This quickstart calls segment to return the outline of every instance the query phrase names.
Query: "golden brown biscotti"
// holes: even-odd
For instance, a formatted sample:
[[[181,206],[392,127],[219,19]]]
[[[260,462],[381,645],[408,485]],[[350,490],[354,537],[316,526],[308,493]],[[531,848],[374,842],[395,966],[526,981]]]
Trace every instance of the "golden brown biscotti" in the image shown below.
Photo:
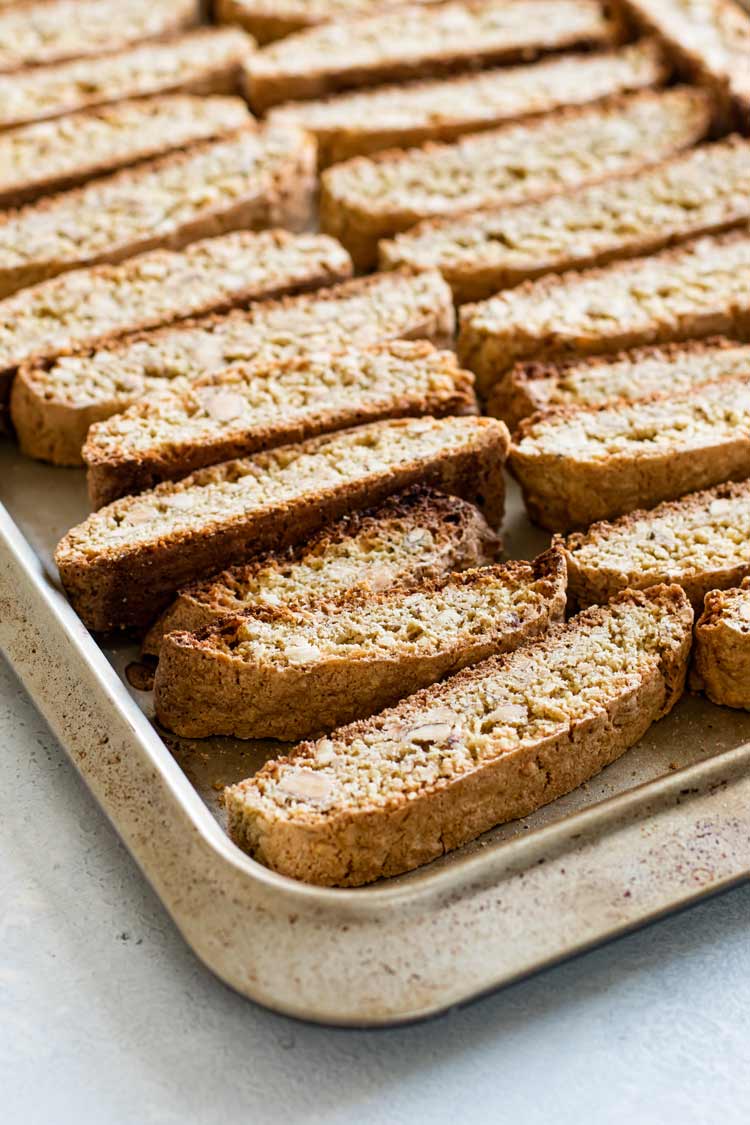
[[[597,0],[469,0],[431,5],[405,5],[370,16],[344,22],[335,21],[294,34],[257,52],[246,66],[248,96],[252,107],[260,113],[281,102],[317,98],[344,89],[481,68],[490,64],[527,61],[544,52],[612,44],[620,36],[621,28]]]
[[[98,508],[120,497],[141,492],[164,480],[176,480],[202,467],[381,419],[425,415],[437,417],[478,413],[473,376],[459,367],[452,351],[438,351],[428,342],[397,341],[362,349],[351,348],[333,356],[312,356],[265,370],[239,365],[196,381],[179,380],[169,389],[146,397],[125,411],[91,427],[83,451],[92,508]]]
[[[750,345],[718,337],[635,349],[608,356],[550,362],[532,362],[512,367],[491,390],[486,405],[488,415],[503,419],[512,431],[525,418],[537,412],[559,407],[581,407],[602,405],[621,399],[631,401],[658,393],[679,393],[727,376],[750,374]]]
[[[177,249],[197,239],[240,229],[260,229],[277,226],[301,231],[310,218],[315,185],[315,146],[312,137],[290,127],[275,126],[257,129],[254,124],[217,138],[116,173],[0,216],[0,296],[76,268],[119,260],[158,247]]]
[[[626,588],[644,588],[662,582],[677,583],[684,589],[695,609],[699,611],[709,590],[726,588],[736,585],[750,574],[750,481],[722,484],[709,490],[689,494],[676,501],[662,503],[653,509],[635,511],[612,522],[598,522],[585,531],[554,540],[566,554],[568,568],[568,591],[571,604],[582,607],[607,601]]]
[[[525,816],[582,784],[634,745],[654,722],[669,712],[683,691],[692,632],[693,612],[680,587],[656,587],[646,592],[628,592],[606,607],[597,607],[551,629],[546,637],[511,654],[495,657],[410,697],[383,713],[335,731],[332,736],[297,746],[289,756],[268,762],[255,776],[224,791],[231,838],[248,853],[277,872],[315,884],[355,886],[414,869],[475,838],[501,822]]]
[[[350,513],[294,548],[265,554],[242,566],[235,567],[184,588],[146,635],[142,648],[144,655],[158,655],[164,634],[174,631],[193,632],[262,605],[314,607],[327,604],[333,597],[352,590],[380,592],[398,585],[407,590],[427,580],[439,579],[451,573],[489,564],[495,560],[501,543],[477,508],[465,501],[419,485],[387,499],[375,508]]]
[[[477,132],[571,105],[583,104],[615,95],[659,86],[667,80],[670,70],[665,54],[654,38],[600,52],[566,53],[525,66],[505,67],[450,78],[381,87],[349,93],[319,101],[293,103],[272,110],[272,118],[291,121],[313,132],[318,144],[318,167],[323,168],[359,155],[367,155],[390,148],[407,148],[433,141],[451,141],[466,133]]]
[[[21,68],[98,55],[144,40],[162,37],[192,26],[198,22],[199,6],[195,0],[118,0],[38,0],[32,3],[12,4],[0,13],[0,71],[15,71]]]
[[[429,144],[413,150],[383,152],[370,157],[359,157],[328,169],[321,175],[321,228],[337,236],[351,253],[357,268],[366,269],[377,261],[377,243],[426,219],[453,216],[469,211],[505,207],[538,199],[641,168],[644,164],[659,161],[695,144],[707,134],[712,118],[712,100],[705,91],[686,87],[624,95],[591,105],[561,109],[533,120],[465,136],[450,144]]]
[[[643,170],[534,203],[468,214],[454,219],[429,220],[391,240],[380,243],[379,254],[381,268],[407,265],[417,268],[438,268],[449,283],[457,303],[482,300],[501,290],[541,276],[641,256],[704,234],[724,231],[750,221],[750,140],[736,137],[700,147]]]
[[[741,377],[727,378],[679,393],[654,395],[650,398],[590,408],[563,408],[532,416],[522,422],[515,435],[508,466],[519,481],[530,518],[555,532],[582,527],[727,481],[750,477],[750,374]]]
[[[562,554],[550,550],[533,562],[512,562],[446,576],[413,589],[349,592],[316,607],[258,607],[198,633],[170,632],[164,638],[154,685],[155,712],[160,724],[182,737],[232,736],[242,738],[275,738],[287,741],[313,736],[369,715],[444,677],[496,654],[508,652],[544,633],[552,622],[561,620],[565,609],[565,564]]]
[[[461,311],[458,351],[462,363],[476,373],[479,392],[486,396],[515,363],[598,355],[651,344],[662,344],[724,333],[744,338],[750,329],[750,231],[746,229],[705,238],[647,257],[555,277],[545,277],[501,293],[481,303],[465,306]]]
[[[149,492],[121,499],[91,515],[62,539],[55,556],[65,590],[86,625],[96,631],[147,625],[163,609],[177,589],[221,567],[241,563],[261,551],[295,544],[350,510],[374,504],[414,483],[428,484],[479,504],[493,528],[500,525],[504,504],[503,466],[510,438],[502,422],[478,417],[452,417],[443,419],[421,418],[377,422],[204,469],[177,483],[167,482]]]
[[[0,207],[15,207],[47,194],[71,188],[93,178],[197,142],[213,139],[249,124],[250,118],[245,105],[240,98],[171,95],[121,102],[102,108],[82,112],[0,133]]]
[[[124,410],[147,394],[167,389],[178,377],[193,380],[235,364],[252,365],[260,374],[281,363],[387,340],[425,338],[440,346],[452,345],[454,316],[450,290],[437,272],[400,271],[353,280],[313,295],[268,302],[224,316],[213,316],[105,343],[96,348],[22,366],[13,385],[13,414],[21,446],[30,455],[59,464],[82,465],[81,452],[90,425]],[[190,260],[195,249],[244,240],[233,260],[228,280],[254,272],[243,251],[253,252],[252,240],[272,237],[244,232],[190,247],[184,253]],[[214,278],[213,253],[183,278],[172,265],[167,275],[176,279],[181,309],[184,291],[200,298],[203,286]],[[148,309],[159,310],[166,274],[155,273],[156,285],[144,288]],[[325,261],[342,276],[348,272],[348,258],[341,249],[338,262],[332,251]],[[125,267],[98,267],[99,271],[121,270]],[[225,289],[220,271],[218,288],[221,295]],[[65,283],[66,277],[46,286]]]
[[[350,20],[356,17],[378,13],[387,7],[403,4],[405,0],[214,0],[213,8],[215,17],[220,23],[237,24],[251,33],[259,43],[264,44],[309,27],[335,20]],[[417,3],[434,3],[438,0],[411,0]]]
[[[691,687],[695,690],[703,690],[712,703],[750,711],[750,578],[745,577],[738,589],[711,590],[707,593],[702,614],[696,623],[693,667],[691,671]]]

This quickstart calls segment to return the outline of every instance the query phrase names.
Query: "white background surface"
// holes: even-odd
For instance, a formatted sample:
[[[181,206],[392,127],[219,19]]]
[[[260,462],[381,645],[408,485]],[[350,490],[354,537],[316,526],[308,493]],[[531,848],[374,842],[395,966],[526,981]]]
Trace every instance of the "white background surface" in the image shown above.
[[[0,826],[0,1121],[5,1125],[193,1125],[356,1123],[493,1123],[579,1125],[606,1123],[731,1125],[750,1122],[750,885],[431,1023],[389,1031],[351,1032],[305,1026],[260,1010],[219,983],[194,959],[9,669],[0,659],[0,784],[3,796]]]

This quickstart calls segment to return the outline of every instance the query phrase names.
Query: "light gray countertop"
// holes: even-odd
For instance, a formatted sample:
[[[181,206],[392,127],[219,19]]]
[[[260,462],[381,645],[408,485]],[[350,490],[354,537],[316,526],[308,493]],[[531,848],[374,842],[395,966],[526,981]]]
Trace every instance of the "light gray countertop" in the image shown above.
[[[191,954],[8,667],[0,657],[0,782],[4,796],[0,838],[0,1118],[6,1125],[172,1125],[254,1123],[368,1123],[517,1122],[521,1125],[677,1122],[681,1125],[731,1125],[750,1122],[750,886],[746,886],[428,1024],[388,1031],[354,1032],[306,1026],[266,1012],[235,995],[208,973]]]

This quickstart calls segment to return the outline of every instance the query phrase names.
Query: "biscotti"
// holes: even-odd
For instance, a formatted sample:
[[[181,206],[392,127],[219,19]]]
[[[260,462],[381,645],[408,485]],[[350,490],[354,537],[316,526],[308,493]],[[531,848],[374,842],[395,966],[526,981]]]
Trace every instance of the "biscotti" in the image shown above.
[[[492,658],[410,698],[387,711],[334,732],[333,736],[297,746],[289,757],[269,761],[255,776],[224,791],[230,834],[237,844],[259,861],[286,875],[316,884],[356,886],[413,869],[473,839],[499,823],[527,815],[573,789],[614,761],[645,734],[651,724],[669,712],[683,691],[691,638],[692,610],[680,587],[657,587],[645,592],[629,592],[608,606],[588,610],[566,625],[553,626],[547,637],[507,655]]]
[[[154,685],[154,703],[158,722],[181,737],[228,735],[243,738],[276,738],[287,741],[312,736],[367,716],[444,677],[498,653],[510,651],[545,632],[553,621],[560,620],[565,608],[565,564],[561,554],[551,550],[532,563],[514,562],[456,574],[406,590],[350,592],[317,607],[258,607],[198,633],[171,632],[164,637]]]
[[[172,93],[231,94],[239,90],[240,63],[254,48],[253,41],[238,28],[202,28],[161,42],[146,43],[103,56],[0,75],[0,128],[14,127],[130,98]]]
[[[454,316],[450,290],[436,271],[415,274],[403,271],[358,279],[314,295],[269,302],[222,317],[214,316],[135,336],[46,362],[25,364],[18,373],[13,388],[13,420],[23,448],[32,456],[62,464],[81,464],[81,451],[90,425],[123,410],[147,394],[168,388],[176,378],[196,379],[235,364],[252,365],[260,372],[294,359],[392,339],[426,338],[441,347],[452,344]],[[212,279],[211,257],[180,285],[180,276],[170,269],[181,289],[200,295],[199,279]],[[250,268],[238,251],[229,278],[242,277]],[[158,293],[149,288],[144,293],[155,309],[166,273],[156,275]],[[208,248],[235,239],[270,238],[244,233],[202,244]],[[336,261],[330,242],[329,268],[348,272],[348,257]],[[190,257],[199,244],[182,252]],[[99,267],[108,271],[125,267]]]
[[[750,710],[750,578],[745,577],[739,589],[711,590],[706,596],[703,612],[696,624],[693,668],[691,674],[691,687],[696,690],[703,690],[710,700],[718,705]]]
[[[374,88],[319,101],[293,103],[271,111],[274,118],[293,122],[314,133],[318,146],[318,164],[321,169],[341,161],[390,148],[409,148],[430,141],[450,141],[468,132],[476,132],[560,108],[661,85],[670,74],[665,54],[652,38],[609,51],[562,55],[524,66],[499,68],[445,79]]]
[[[458,348],[461,362],[475,372],[479,391],[485,396],[515,363],[603,354],[649,344],[661,344],[723,333],[744,336],[750,329],[750,232],[744,230],[708,237],[647,257],[556,277],[544,277],[462,309]]]
[[[281,552],[272,552],[183,589],[144,639],[142,650],[145,655],[159,655],[163,634],[174,631],[195,631],[258,606],[319,606],[348,591],[381,591],[397,586],[408,590],[425,581],[493,562],[501,544],[477,508],[461,499],[419,485],[391,497],[375,508],[352,512],[299,545]]]
[[[733,137],[715,144],[703,146],[642,171],[538,202],[466,215],[456,219],[428,221],[392,240],[380,243],[380,263],[383,268],[404,265],[420,268],[438,268],[449,283],[458,303],[485,298],[498,291],[540,276],[647,254],[701,235],[726,230],[750,220],[750,140]]]
[[[512,431],[524,417],[553,408],[596,406],[622,399],[631,401],[659,393],[679,393],[727,376],[750,374],[750,346],[720,337],[634,349],[609,356],[557,362],[517,364],[492,389],[486,403],[488,415],[503,419]]]
[[[199,141],[212,139],[247,125],[250,117],[244,104],[239,98],[174,95],[118,103],[111,106],[69,115],[52,121],[32,124],[0,134],[0,207],[17,206],[49,193],[70,188],[92,178]]]
[[[497,420],[475,417],[423,418],[378,422],[201,470],[179,482],[161,484],[153,491],[115,501],[66,534],[54,554],[65,590],[87,627],[99,631],[146,625],[163,609],[176,589],[225,565],[235,565],[264,550],[282,548],[300,541],[350,510],[376,503],[414,483],[428,484],[479,504],[493,528],[500,524],[504,505],[503,465],[509,444],[507,429]]]
[[[583,46],[594,47],[613,43],[621,29],[596,0],[468,0],[431,5],[407,5],[355,20],[324,24],[285,38],[257,52],[246,66],[248,95],[253,108],[262,113],[280,102],[316,98],[348,88],[480,68],[492,64],[526,61],[543,52]]]
[[[240,25],[252,34],[260,43],[266,43],[320,23],[336,20],[349,20],[355,17],[377,13],[386,7],[403,4],[404,0],[214,0],[213,8],[216,18],[221,22]],[[416,2],[431,3],[437,0],[416,0]]]
[[[326,170],[321,177],[321,228],[336,235],[349,250],[358,268],[367,268],[377,260],[377,243],[428,218],[447,217],[466,211],[506,207],[572,189],[617,173],[626,173],[690,147],[705,135],[711,123],[712,103],[707,92],[682,86],[662,91],[647,91],[618,97],[589,106],[562,109],[530,121],[463,137],[451,144],[429,144],[421,148],[356,158]]]
[[[750,374],[740,377],[728,378],[683,392],[594,408],[553,410],[524,420],[516,432],[509,465],[520,483],[531,519],[554,531],[581,527],[726,481],[741,480],[750,476]]]
[[[720,485],[712,489],[687,495],[676,501],[663,503],[652,509],[635,511],[611,523],[596,523],[586,531],[555,540],[565,553],[568,566],[568,590],[571,603],[580,606],[606,602],[625,588],[644,588],[660,582],[678,583],[685,591],[696,610],[700,611],[707,591],[737,585],[750,574],[750,481]]]
[[[141,40],[160,37],[192,26],[198,21],[198,5],[195,0],[128,0],[127,4],[116,0],[38,0],[33,3],[17,3],[0,12],[0,71],[14,71],[20,68],[97,55],[118,49]]]
[[[0,296],[77,267],[116,261],[156,247],[179,248],[196,239],[237,229],[259,229],[276,226],[302,230],[310,216],[315,185],[315,144],[310,136],[290,127],[277,126],[257,130],[253,124],[217,140],[199,143],[183,152],[174,153],[40,201],[0,217]]]
[[[100,507],[122,496],[141,492],[164,480],[176,480],[199,468],[379,419],[424,415],[441,416],[478,413],[472,374],[460,369],[452,352],[438,351],[429,343],[399,341],[363,349],[350,348],[334,356],[312,356],[262,371],[241,364],[191,383],[180,379],[172,388],[147,397],[125,411],[91,427],[83,451],[92,508]]]

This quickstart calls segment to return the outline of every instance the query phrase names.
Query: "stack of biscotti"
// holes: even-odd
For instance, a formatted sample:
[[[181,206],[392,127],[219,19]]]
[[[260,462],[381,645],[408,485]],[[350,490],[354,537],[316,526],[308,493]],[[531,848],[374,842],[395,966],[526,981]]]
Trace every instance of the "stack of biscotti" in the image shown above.
[[[691,688],[703,690],[711,701],[717,704],[750,711],[750,578],[745,577],[738,589],[714,590],[706,595],[703,612],[697,622],[695,632],[694,662],[691,674]]]
[[[620,26],[607,15],[598,0],[467,0],[433,5],[405,5],[360,19],[324,24],[293,35],[259,51],[247,65],[247,91],[252,106],[261,113],[282,102],[320,97],[348,88],[461,71],[497,63],[520,62],[543,52],[581,46],[595,47],[611,44],[619,37]]]
[[[383,592],[350,592],[316,607],[258,607],[198,633],[170,632],[164,638],[154,685],[155,714],[164,727],[186,738],[221,734],[244,738],[276,738],[288,741],[318,734],[383,709],[406,695],[495,654],[510,651],[545,632],[551,623],[561,618],[565,607],[565,564],[562,554],[551,550],[533,562],[515,562],[454,574],[407,590],[399,587]]]
[[[451,141],[465,133],[476,132],[560,108],[663,85],[671,72],[665,54],[655,39],[646,40],[601,52],[567,53],[524,66],[496,68],[451,78],[413,82],[346,93],[325,100],[294,103],[272,110],[272,118],[291,121],[315,134],[320,169],[341,161],[387,149],[412,147],[431,141]]]
[[[321,228],[336,235],[349,250],[358,268],[370,268],[377,260],[377,242],[430,218],[455,215],[465,211],[505,207],[576,188],[614,174],[625,173],[670,156],[698,142],[709,132],[714,107],[708,92],[683,86],[660,91],[648,91],[616,97],[590,106],[565,108],[529,121],[465,136],[451,144],[429,144],[420,148],[355,158],[326,170],[321,177]]]
[[[437,417],[478,413],[473,376],[460,368],[452,351],[437,351],[430,343],[399,341],[363,349],[351,348],[331,356],[313,356],[262,370],[241,364],[196,381],[179,380],[168,390],[146,397],[125,411],[91,427],[83,451],[91,502],[94,509],[126,495],[143,491],[164,480],[176,480],[201,467],[380,419],[425,415]]]
[[[213,316],[103,344],[97,348],[22,366],[14,381],[11,406],[13,421],[22,449],[31,456],[59,464],[78,465],[89,426],[123,410],[147,394],[167,389],[176,378],[193,380],[215,374],[232,365],[251,366],[260,374],[275,366],[307,356],[321,356],[346,348],[391,340],[424,338],[442,347],[452,343],[454,318],[450,289],[435,270],[418,274],[402,271],[358,279],[312,295],[267,302],[221,317]],[[161,311],[167,276],[175,278],[179,309],[198,312],[182,304],[188,293],[200,299],[203,286],[216,277],[219,294],[227,294],[227,281],[244,280],[256,270],[243,249],[264,263],[263,244],[273,236],[239,233],[184,250],[186,273],[174,268],[153,271],[153,282],[142,289],[149,304],[135,307]],[[330,274],[346,276],[348,259],[334,256],[335,244],[327,242]],[[226,277],[211,266],[216,245],[227,247]],[[94,271],[101,290],[103,270],[118,277],[125,267],[99,267]],[[72,274],[40,287],[40,292],[59,285],[67,292],[66,282],[81,275]],[[317,236],[297,236],[307,243],[325,248]],[[161,262],[162,251],[142,259]],[[280,238],[294,243],[293,236],[281,234]],[[118,287],[114,295],[123,300],[123,292]],[[113,323],[122,332],[122,318]],[[201,246],[211,251],[204,258]],[[124,293],[132,301],[128,286]]]
[[[440,269],[459,303],[486,298],[497,291],[540,276],[647,254],[700,235],[726,230],[750,220],[750,141],[736,137],[701,147],[644,170],[535,203],[470,214],[456,219],[428,221],[392,240],[380,243],[380,264],[385,268],[402,265]]]
[[[501,822],[527,815],[591,778],[641,738],[652,723],[669,712],[683,692],[694,614],[680,587],[663,587],[622,595],[608,606],[587,610],[565,626],[553,626],[548,636],[511,654],[493,658],[414,695],[381,714],[335,731],[332,736],[297,746],[289,757],[272,760],[251,778],[224,791],[230,833],[238,845],[275,871],[319,885],[359,885],[416,868],[471,840]]]
[[[494,528],[500,525],[504,506],[503,466],[510,439],[504,424],[493,419],[465,416],[443,418],[412,418],[378,422],[203,469],[177,483],[166,482],[149,492],[119,500],[96,512],[63,538],[54,554],[66,592],[85,624],[95,631],[148,626],[180,587],[225,565],[240,564],[259,551],[295,544],[345,513],[382,500],[400,490],[417,483],[427,484],[478,503]]]
[[[247,30],[261,43],[266,43],[312,26],[334,20],[347,20],[360,16],[379,13],[384,7],[402,5],[405,0],[214,0],[214,14],[218,21],[239,25]],[[432,3],[438,0],[411,0],[418,3]]]
[[[237,566],[184,588],[147,634],[142,645],[144,655],[158,655],[164,634],[175,631],[193,632],[249,609],[265,606],[322,607],[339,594],[354,591],[381,592],[396,586],[408,590],[427,580],[436,580],[455,572],[493,563],[501,543],[477,508],[463,500],[419,485],[388,498],[376,507],[350,513],[294,548],[264,554],[241,566]]]

